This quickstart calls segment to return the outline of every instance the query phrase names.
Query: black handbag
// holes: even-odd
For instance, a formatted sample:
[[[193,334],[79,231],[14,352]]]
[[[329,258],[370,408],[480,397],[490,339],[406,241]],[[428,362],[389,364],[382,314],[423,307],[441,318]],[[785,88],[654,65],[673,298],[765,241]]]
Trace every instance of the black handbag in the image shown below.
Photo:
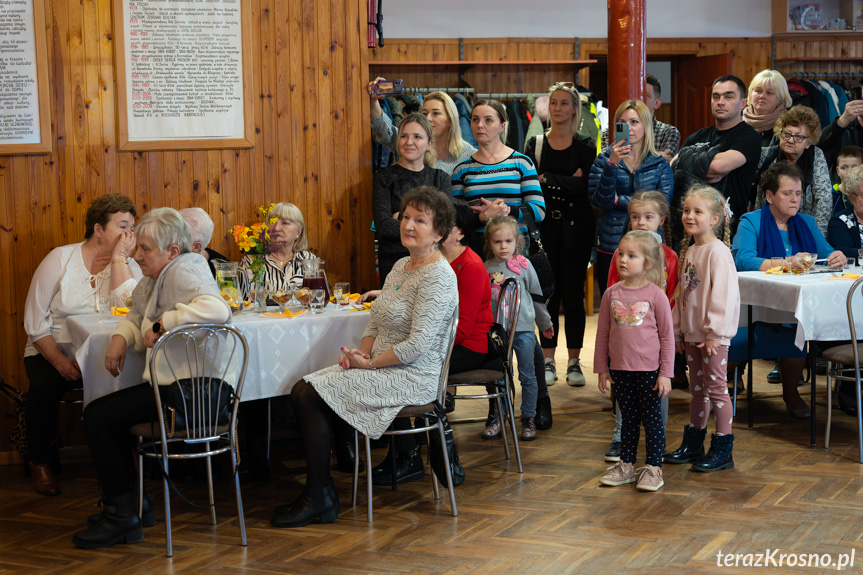
[[[443,423],[447,454],[449,459],[452,481],[454,488],[465,481],[465,471],[460,462],[452,431],[443,408],[438,401],[434,401],[434,410],[438,419]],[[442,453],[441,439],[439,432],[430,432],[429,437],[429,462],[432,469],[438,479],[443,485],[447,485],[447,478],[444,459]]]
[[[229,424],[229,411],[234,395],[233,386],[220,379],[213,378],[201,385],[193,386],[192,379],[182,379],[174,382],[169,386],[166,399],[163,405],[163,413],[165,417],[165,428],[166,434],[169,439],[175,435],[176,429],[185,430],[187,423],[187,419],[191,415],[195,424],[200,424],[202,420],[208,424],[214,421],[220,426]],[[204,398],[196,397],[193,391],[196,387],[203,390]],[[203,410],[199,407],[193,406],[203,406]]]
[[[542,292],[541,298],[538,294],[531,294],[532,299],[541,303],[545,303],[550,299],[554,292],[555,288],[555,278],[554,273],[547,255],[543,248],[539,231],[536,225],[531,208],[528,206],[522,206],[523,219],[528,228],[528,233],[531,240],[527,257],[534,269],[539,280]]]

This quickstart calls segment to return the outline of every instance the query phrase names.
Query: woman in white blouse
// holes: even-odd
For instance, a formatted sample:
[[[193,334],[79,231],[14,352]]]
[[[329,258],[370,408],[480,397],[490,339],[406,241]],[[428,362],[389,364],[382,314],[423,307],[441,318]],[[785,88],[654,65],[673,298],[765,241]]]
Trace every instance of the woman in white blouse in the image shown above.
[[[85,222],[85,242],[54,248],[42,261],[33,276],[27,297],[24,315],[24,327],[28,337],[24,355],[25,367],[30,384],[26,413],[28,447],[27,458],[37,493],[54,496],[61,492],[52,471],[52,463],[58,458],[51,445],[57,426],[59,404],[65,392],[80,383],[81,372],[75,359],[67,356],[58,346],[55,339],[68,316],[95,312],[102,306],[123,305],[142,276],[140,268],[130,257],[136,246],[134,229],[137,213],[134,203],[126,196],[111,194],[95,199],[88,209]]]

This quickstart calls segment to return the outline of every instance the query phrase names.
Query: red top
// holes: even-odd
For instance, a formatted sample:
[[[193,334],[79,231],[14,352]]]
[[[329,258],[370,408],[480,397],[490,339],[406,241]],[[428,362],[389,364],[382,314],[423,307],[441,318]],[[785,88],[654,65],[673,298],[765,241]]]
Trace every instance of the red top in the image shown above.
[[[450,264],[457,277],[459,297],[459,321],[454,345],[460,345],[478,353],[488,353],[488,346],[487,335],[492,325],[491,287],[484,264],[477,254],[467,246],[463,253]]]
[[[678,283],[678,257],[674,250],[662,243],[663,250],[665,257],[666,287],[665,292],[669,300],[672,310],[674,306],[674,302],[672,299]],[[618,250],[615,250],[611,262],[609,273],[607,286],[609,287],[621,281],[617,268],[617,258]]]

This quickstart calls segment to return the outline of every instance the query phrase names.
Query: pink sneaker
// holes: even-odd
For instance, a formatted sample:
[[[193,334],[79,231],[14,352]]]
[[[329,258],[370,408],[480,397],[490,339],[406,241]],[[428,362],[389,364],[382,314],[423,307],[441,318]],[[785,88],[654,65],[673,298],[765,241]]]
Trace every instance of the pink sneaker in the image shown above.
[[[608,468],[607,473],[600,478],[600,483],[609,486],[618,486],[623,484],[635,482],[636,476],[633,464],[619,461],[613,466]]]
[[[635,472],[639,475],[636,487],[638,490],[655,492],[659,490],[664,484],[662,468],[660,467],[649,465],[646,465]]]

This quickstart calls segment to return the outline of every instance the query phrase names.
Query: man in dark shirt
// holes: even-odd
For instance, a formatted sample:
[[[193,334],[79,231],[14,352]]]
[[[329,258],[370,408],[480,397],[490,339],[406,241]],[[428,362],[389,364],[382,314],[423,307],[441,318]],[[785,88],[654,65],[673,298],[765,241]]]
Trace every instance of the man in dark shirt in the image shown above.
[[[656,119],[655,112],[662,105],[661,92],[661,85],[658,79],[651,74],[647,74],[644,96],[644,101],[653,116],[654,141],[656,150],[670,162],[677,153],[680,146],[680,134],[678,130],[675,126],[664,123]]]
[[[846,104],[843,114],[835,119],[832,123],[823,129],[818,145],[825,154],[832,175],[837,163],[839,151],[843,148],[849,146],[858,146],[863,147],[863,100],[851,100]],[[835,182],[839,180],[837,175]]]
[[[686,139],[678,156],[682,156],[686,147],[697,146],[698,152],[711,153],[718,150],[712,158],[706,171],[702,176],[704,182],[719,189],[729,201],[733,214],[732,229],[736,229],[736,221],[748,209],[753,181],[760,160],[761,142],[759,134],[747,124],[742,121],[742,111],[746,105],[746,86],[741,79],[732,75],[718,77],[713,83],[711,99],[711,110],[715,121],[714,125],[701,129]],[[673,161],[673,167],[678,168]]]

